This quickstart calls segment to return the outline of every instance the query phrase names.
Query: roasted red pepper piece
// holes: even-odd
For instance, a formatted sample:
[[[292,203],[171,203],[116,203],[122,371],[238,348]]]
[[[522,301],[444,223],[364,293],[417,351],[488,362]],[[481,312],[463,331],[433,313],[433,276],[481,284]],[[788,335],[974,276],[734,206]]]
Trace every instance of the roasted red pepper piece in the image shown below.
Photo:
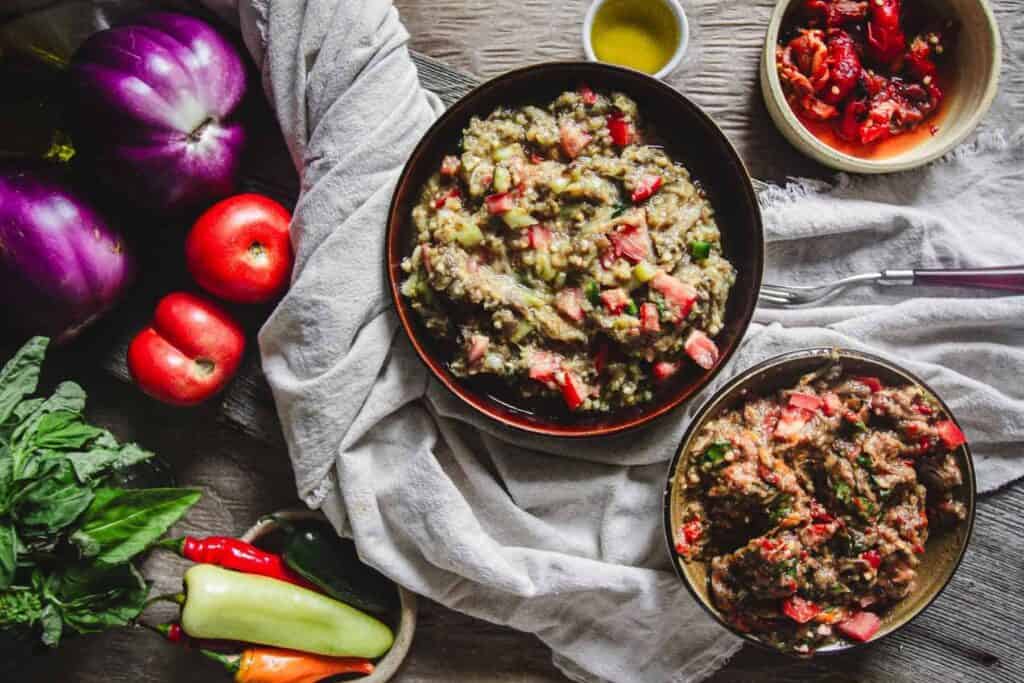
[[[784,614],[794,621],[801,624],[808,622],[821,612],[821,608],[814,603],[806,600],[798,595],[793,595],[782,601],[782,610]]]
[[[804,7],[812,16],[816,16],[826,27],[837,27],[842,25],[861,21],[867,16],[868,4],[867,0],[805,0]]]
[[[872,0],[869,4],[869,16],[867,30],[867,38],[865,49],[870,58],[882,65],[891,66],[902,57],[906,46],[906,39],[900,24],[901,4],[900,0]]]
[[[827,62],[829,73],[829,79],[821,95],[821,99],[827,103],[837,105],[846,99],[857,85],[859,80],[862,69],[859,56],[852,38],[847,32],[840,29],[831,29],[828,35],[828,55]]]

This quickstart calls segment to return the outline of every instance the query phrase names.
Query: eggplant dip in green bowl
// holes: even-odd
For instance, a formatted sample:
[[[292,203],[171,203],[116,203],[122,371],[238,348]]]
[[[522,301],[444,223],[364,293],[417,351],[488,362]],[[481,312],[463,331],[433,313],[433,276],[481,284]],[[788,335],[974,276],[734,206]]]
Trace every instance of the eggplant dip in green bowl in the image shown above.
[[[504,379],[522,398],[560,396],[570,411],[604,413],[653,401],[657,387],[689,363],[709,370],[720,358],[714,338],[722,328],[728,296],[737,274],[722,253],[720,234],[710,202],[684,166],[674,161],[651,137],[636,103],[624,94],[581,88],[563,93],[545,106],[499,107],[484,118],[474,116],[463,132],[459,153],[446,156],[426,183],[411,211],[416,243],[401,265],[403,276],[400,290],[431,336],[453,343],[456,350],[447,367],[457,378],[488,374]]]
[[[966,542],[973,497],[973,473],[967,460],[964,434],[935,395],[918,383],[875,373],[871,367],[847,370],[844,362],[826,361],[826,365],[764,391],[738,391],[712,415],[699,416],[672,471],[669,536],[684,577],[718,618],[734,630],[771,647],[798,655],[868,641],[898,624],[883,628],[883,620],[893,613],[900,624],[924,608],[950,577]],[[926,557],[926,546],[934,533],[938,539]]]

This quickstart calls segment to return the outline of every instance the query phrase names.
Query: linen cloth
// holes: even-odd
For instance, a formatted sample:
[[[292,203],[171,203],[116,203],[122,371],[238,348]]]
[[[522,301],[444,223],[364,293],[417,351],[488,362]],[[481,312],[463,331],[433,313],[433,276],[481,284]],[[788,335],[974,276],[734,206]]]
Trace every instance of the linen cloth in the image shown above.
[[[396,13],[380,1],[269,3],[247,0],[240,11],[248,44],[262,64],[265,83],[302,177],[302,192],[292,227],[298,259],[292,288],[259,335],[264,367],[285,429],[300,495],[313,507],[321,507],[339,530],[354,536],[363,558],[399,582],[450,607],[536,634],[553,649],[556,665],[577,681],[688,681],[707,676],[737,649],[740,642],[707,618],[670,571],[662,537],[660,506],[665,467],[691,415],[687,410],[641,433],[588,443],[555,441],[512,433],[474,415],[431,378],[408,345],[388,304],[383,267],[383,223],[393,186],[408,152],[438,112],[437,102],[419,90]],[[991,265],[1024,262],[1017,203],[1024,188],[1021,133],[983,139],[921,172],[883,178],[762,188],[769,244],[767,279],[801,284],[884,267]],[[720,379],[776,353],[810,345],[842,345],[887,355],[915,370],[951,403],[973,443],[983,489],[988,490],[1022,474],[1024,462],[1015,456],[1024,437],[1024,393],[1016,379],[1024,368],[1024,297],[960,299],[968,292],[906,292],[863,288],[814,309],[784,312],[760,311],[748,337]]]
[[[982,490],[990,490],[1024,474],[1024,391],[1018,379],[1024,369],[1024,296],[983,297],[965,290],[854,289],[818,307],[793,311],[759,309],[747,338],[713,386],[667,420],[638,433],[602,441],[569,443],[529,437],[497,427],[467,410],[431,378],[403,337],[388,301],[382,260],[384,217],[397,176],[414,144],[442,109],[437,99],[421,89],[405,46],[407,34],[386,0],[204,0],[207,7],[240,26],[301,176],[302,190],[291,227],[297,256],[293,285],[260,334],[261,353],[289,445],[299,493],[310,506],[322,508],[340,532],[354,536],[362,558],[412,590],[467,613],[536,634],[553,649],[555,663],[572,679],[591,683],[701,680],[722,664],[741,644],[704,614],[671,572],[661,526],[661,494],[668,460],[701,399],[737,372],[777,353],[808,346],[837,345],[867,350],[898,360],[928,381],[953,408],[971,440]],[[1021,199],[1024,194],[1024,130],[990,132],[925,170],[880,178],[837,177],[836,183],[796,181],[786,187],[760,186],[768,243],[766,281],[805,284],[882,268],[983,266],[1024,263]],[[146,3],[115,0],[89,2],[92,29]],[[989,117],[1020,126],[1011,101]],[[1024,27],[1018,22],[1004,42],[1024,38]],[[1007,59],[1020,66],[1021,53],[1008,51]],[[71,49],[79,36],[65,36]]]

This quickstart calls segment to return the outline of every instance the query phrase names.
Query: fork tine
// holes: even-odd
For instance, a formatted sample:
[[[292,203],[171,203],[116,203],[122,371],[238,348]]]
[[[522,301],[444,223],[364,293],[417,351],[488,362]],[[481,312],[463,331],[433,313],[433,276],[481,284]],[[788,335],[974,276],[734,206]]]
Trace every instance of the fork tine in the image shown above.
[[[762,291],[759,296],[759,301],[773,305],[784,306],[792,305],[791,304],[790,300],[786,298],[768,294]]]
[[[773,297],[782,298],[788,300],[795,298],[795,293],[782,286],[770,285],[762,285],[760,289],[760,293]]]

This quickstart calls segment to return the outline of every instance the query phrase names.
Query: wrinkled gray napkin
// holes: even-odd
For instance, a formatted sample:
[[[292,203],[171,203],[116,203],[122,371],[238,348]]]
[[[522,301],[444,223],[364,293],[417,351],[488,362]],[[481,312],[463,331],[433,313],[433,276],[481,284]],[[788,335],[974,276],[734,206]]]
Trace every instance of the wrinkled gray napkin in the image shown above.
[[[430,378],[402,335],[388,304],[382,259],[384,218],[394,183],[407,154],[439,110],[418,86],[397,15],[381,2],[266,3],[248,0],[255,12],[242,11],[243,26],[256,55],[264,54],[264,77],[302,177],[303,192],[293,224],[299,260],[292,288],[260,334],[263,361],[286,432],[300,495],[356,539],[362,558],[411,589],[467,613],[535,633],[553,649],[556,664],[577,681],[684,681],[701,679],[723,663],[740,643],[708,619],[670,572],[661,529],[660,498],[666,464],[688,421],[689,412],[627,437],[573,445],[512,433],[479,418]],[[763,188],[761,193],[770,242],[768,279],[800,284],[885,267],[988,265],[1024,262],[1018,206],[1024,191],[1022,139],[991,136],[920,172],[883,178]],[[1024,462],[1015,452],[1024,440],[1024,394],[1017,379],[1024,368],[1024,297],[962,299],[966,292],[907,292],[863,288],[820,307],[796,312],[764,312],[718,383],[755,362],[795,347],[831,344],[867,349],[903,362],[931,383],[955,409],[974,444],[982,486],[988,490],[1022,474]]]
[[[536,634],[553,649],[556,665],[576,681],[650,682],[698,680],[714,671],[739,647],[739,641],[710,621],[672,575],[662,539],[660,497],[667,462],[700,398],[653,428],[617,439],[571,444],[511,434],[469,412],[429,376],[401,334],[388,304],[383,267],[383,223],[393,187],[408,153],[441,110],[437,99],[420,88],[397,14],[385,0],[204,0],[220,16],[240,24],[303,181],[292,226],[298,260],[292,287],[259,336],[264,364],[285,430],[299,493],[311,506],[322,507],[339,530],[354,536],[363,559],[406,586],[454,608]],[[1024,263],[1020,205],[1024,192],[1024,132],[989,134],[924,170],[895,176],[760,188],[769,241],[767,280],[803,284],[885,267],[972,266]],[[1024,297],[976,297],[968,291],[919,291],[861,288],[814,308],[797,311],[760,310],[745,342],[715,384],[773,354],[811,345],[839,345],[870,350],[905,364],[934,386],[956,411],[973,444],[982,488],[987,491],[1024,474],[1024,388]],[[95,0],[95,27],[139,1]],[[1020,69],[1014,69],[1014,92],[1021,97]],[[1024,24],[1010,31],[1024,39]]]

